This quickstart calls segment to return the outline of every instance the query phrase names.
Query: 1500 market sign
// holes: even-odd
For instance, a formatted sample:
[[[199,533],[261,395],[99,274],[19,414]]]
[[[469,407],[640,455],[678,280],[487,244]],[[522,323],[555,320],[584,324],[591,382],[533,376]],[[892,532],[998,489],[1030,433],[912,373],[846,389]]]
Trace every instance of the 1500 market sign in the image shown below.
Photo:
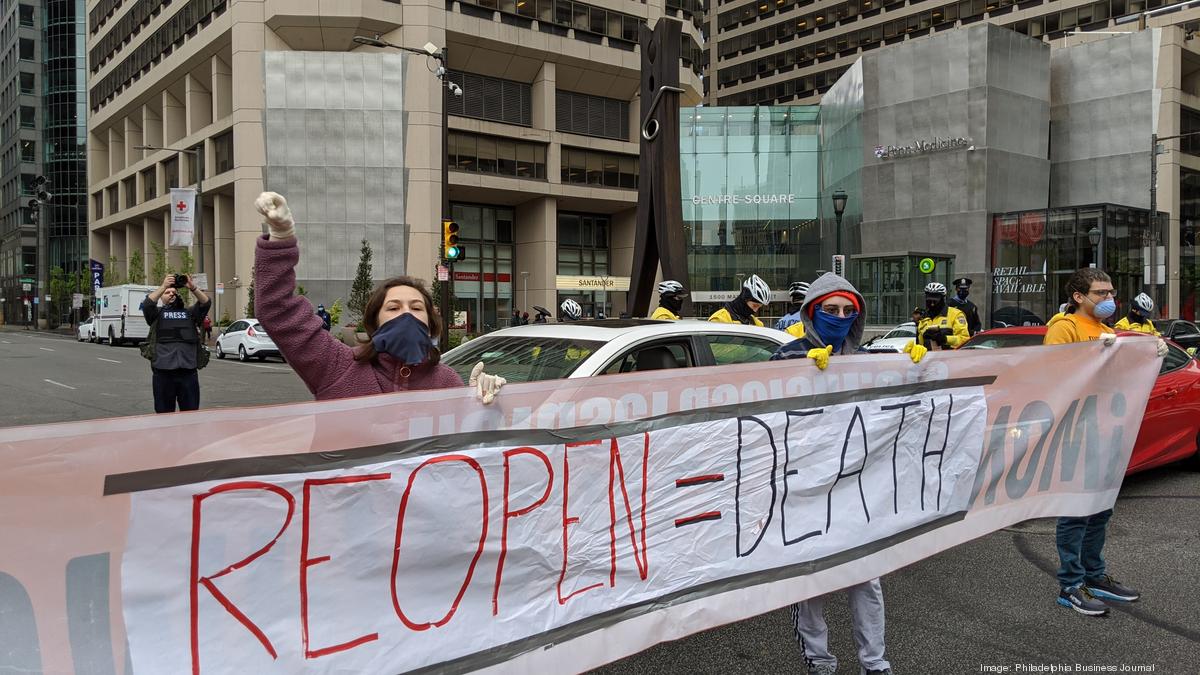
[[[963,149],[970,150],[974,149],[973,141],[969,138],[961,137],[943,138],[935,137],[931,140],[918,139],[907,145],[875,145],[875,155],[877,159],[886,160]]]

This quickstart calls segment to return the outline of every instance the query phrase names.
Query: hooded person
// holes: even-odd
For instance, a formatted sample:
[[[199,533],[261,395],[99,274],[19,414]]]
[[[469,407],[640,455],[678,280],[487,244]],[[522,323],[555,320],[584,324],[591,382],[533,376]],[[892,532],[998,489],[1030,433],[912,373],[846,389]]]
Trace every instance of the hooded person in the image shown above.
[[[775,322],[775,329],[787,332],[796,338],[803,338],[805,333],[804,325],[801,319],[801,308],[809,290],[810,285],[805,282],[793,282],[789,287],[789,297],[790,301],[788,312]]]
[[[684,299],[690,294],[680,282],[672,280],[666,280],[658,285],[659,301],[658,306],[651,315],[649,319],[679,321]]]
[[[1150,334],[1161,337],[1161,333],[1155,328],[1152,319],[1152,315],[1154,311],[1154,301],[1145,293],[1139,293],[1134,299],[1126,316],[1119,320],[1113,327],[1117,330],[1127,330]]]
[[[805,300],[800,307],[800,322],[804,327],[804,336],[778,348],[770,360],[802,358],[812,359],[820,370],[826,368],[831,354],[853,354],[858,350],[866,323],[864,298],[847,279],[833,273],[826,273],[810,284]],[[881,581],[877,578],[846,588],[860,663],[865,673],[890,673],[890,664],[885,658],[885,618]],[[828,627],[823,614],[827,595],[804,600],[792,607],[793,628],[810,672],[833,673],[837,671],[837,658],[828,649]],[[913,342],[906,349],[914,363],[919,362],[926,351]]]
[[[917,327],[917,343],[927,348],[956,349],[970,338],[966,315],[959,309],[948,305],[946,301],[946,286],[939,282],[931,282],[924,288],[925,294],[926,312]]]
[[[324,325],[324,329],[328,331],[331,330],[332,317],[326,310],[323,304],[319,304],[316,309],[316,315],[321,318]]]
[[[738,323],[763,327],[764,325],[756,316],[759,311],[770,302],[770,288],[757,274],[751,274],[743,283],[742,288],[738,296],[727,303],[709,317],[709,321],[725,323]]]
[[[255,254],[255,314],[289,363],[317,400],[329,400],[392,392],[463,387],[463,380],[456,371],[440,362],[440,353],[434,343],[443,337],[443,321],[434,309],[432,295],[421,280],[405,276],[389,279],[370,293],[362,319],[368,340],[355,347],[347,346],[326,331],[320,318],[309,310],[308,300],[296,294],[296,268],[300,255],[295,223],[284,196],[264,191],[254,203],[270,231],[258,239]],[[483,403],[491,403],[506,380],[483,372],[483,362],[478,362],[470,374],[469,384]]]

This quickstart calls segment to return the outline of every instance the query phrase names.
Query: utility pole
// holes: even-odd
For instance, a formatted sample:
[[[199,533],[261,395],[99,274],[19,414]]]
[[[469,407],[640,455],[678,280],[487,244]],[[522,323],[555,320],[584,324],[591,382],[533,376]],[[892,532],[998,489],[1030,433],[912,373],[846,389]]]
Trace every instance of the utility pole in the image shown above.
[[[441,149],[440,153],[441,169],[441,202],[442,222],[452,220],[448,186],[448,108],[447,91],[441,81],[448,63],[448,48],[443,46],[438,57],[443,75],[439,77],[439,88],[441,109]],[[454,283],[453,260],[442,261],[447,269],[447,281],[440,285],[441,295],[440,301],[443,323],[448,333],[452,315],[450,285]]]

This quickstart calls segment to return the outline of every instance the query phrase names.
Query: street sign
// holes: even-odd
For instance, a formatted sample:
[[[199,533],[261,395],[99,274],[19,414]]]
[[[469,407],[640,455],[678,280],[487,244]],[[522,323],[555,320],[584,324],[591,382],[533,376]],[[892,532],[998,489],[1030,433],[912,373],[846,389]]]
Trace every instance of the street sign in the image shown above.
[[[22,291],[27,292],[32,291],[32,284],[30,283],[23,283],[22,286]]]
[[[52,300],[52,296],[48,294],[45,297],[45,301],[47,302],[51,302]]]
[[[224,283],[219,281],[216,285],[216,293],[219,295],[224,293],[225,287]]]
[[[93,281],[93,288],[97,289],[101,288],[103,284],[104,264],[95,260],[90,260],[89,263]]]
[[[449,281],[449,267],[442,265],[438,265],[436,269],[437,271],[437,277],[438,281],[442,282]]]
[[[919,263],[919,269],[924,274],[930,274],[935,270],[936,266],[935,261],[930,258],[923,258]]]
[[[29,277],[21,277],[20,280],[21,283],[26,283],[30,284],[34,283],[34,279]]]
[[[208,291],[209,289],[207,273],[195,273],[190,276],[192,276],[192,280],[196,287],[202,291]]]
[[[40,299],[38,296],[34,296],[33,299],[33,304],[35,305],[40,304]]]
[[[833,273],[841,277],[845,277],[845,255],[832,255],[832,269]]]
[[[83,294],[79,293],[72,293],[72,309],[78,309],[82,308],[84,298]]]

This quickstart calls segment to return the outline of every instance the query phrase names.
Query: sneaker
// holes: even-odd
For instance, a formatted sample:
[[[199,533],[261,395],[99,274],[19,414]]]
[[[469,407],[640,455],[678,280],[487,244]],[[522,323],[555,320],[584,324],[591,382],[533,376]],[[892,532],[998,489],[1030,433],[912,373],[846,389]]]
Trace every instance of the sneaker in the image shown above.
[[[808,666],[808,671],[809,675],[836,675],[837,669],[836,664],[824,663],[813,663]]]
[[[1065,589],[1060,592],[1057,603],[1065,607],[1069,607],[1082,614],[1090,616],[1104,616],[1108,611],[1107,605],[1094,597],[1085,586],[1079,586],[1072,589]]]
[[[1140,592],[1125,586],[1107,574],[1092,582],[1085,581],[1085,586],[1092,595],[1100,599],[1127,602],[1134,602],[1140,599]]]
[[[867,675],[892,675],[892,671],[889,667],[884,669],[872,670],[862,670]]]

